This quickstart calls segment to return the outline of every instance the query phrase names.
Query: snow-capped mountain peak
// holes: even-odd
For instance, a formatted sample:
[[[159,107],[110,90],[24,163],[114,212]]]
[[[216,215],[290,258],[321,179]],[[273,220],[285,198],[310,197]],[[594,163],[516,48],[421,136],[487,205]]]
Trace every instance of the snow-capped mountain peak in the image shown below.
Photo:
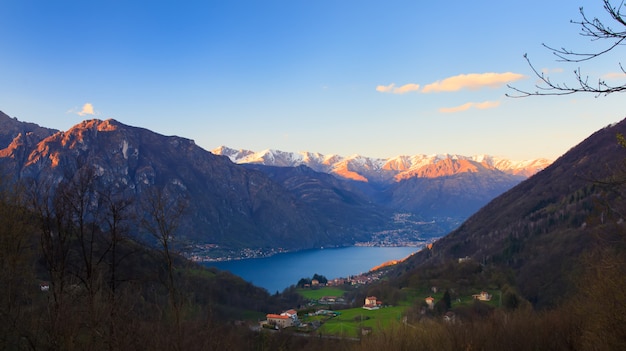
[[[310,152],[288,152],[270,149],[257,152],[246,150],[236,150],[225,146],[221,146],[210,151],[215,154],[229,157],[232,162],[240,164],[249,163],[283,167],[293,167],[305,165],[316,171],[333,174],[339,177],[366,182],[389,183],[415,177],[436,177],[483,170],[499,171],[524,178],[529,177],[550,165],[552,161],[545,159],[515,161],[500,157],[485,155],[466,156],[453,154],[435,154],[429,155],[419,154],[410,156],[402,155],[386,159],[366,157],[357,154],[346,157],[334,154],[328,155]]]

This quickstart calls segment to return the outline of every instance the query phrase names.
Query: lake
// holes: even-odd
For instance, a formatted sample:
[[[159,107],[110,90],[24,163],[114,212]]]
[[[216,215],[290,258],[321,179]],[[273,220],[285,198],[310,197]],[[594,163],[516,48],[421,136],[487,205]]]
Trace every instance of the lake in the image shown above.
[[[258,286],[267,289],[269,293],[281,292],[291,285],[296,285],[301,278],[310,278],[316,273],[330,279],[355,275],[366,272],[378,265],[391,260],[402,259],[421,249],[421,247],[347,247],[345,248],[317,249],[279,254],[269,257],[218,262],[204,262],[204,266],[214,266],[221,270],[229,271]]]

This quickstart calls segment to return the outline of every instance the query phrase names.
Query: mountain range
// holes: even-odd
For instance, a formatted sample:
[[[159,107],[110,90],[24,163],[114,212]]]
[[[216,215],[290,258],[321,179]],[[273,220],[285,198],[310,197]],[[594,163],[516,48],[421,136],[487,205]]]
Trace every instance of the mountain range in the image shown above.
[[[207,243],[230,248],[257,248],[294,250],[319,247],[352,245],[358,242],[414,242],[444,235],[485,204],[549,162],[544,160],[517,163],[488,156],[468,157],[448,155],[401,157],[385,160],[356,156],[347,158],[306,153],[264,152],[261,158],[250,152],[242,152],[251,162],[238,164],[242,160],[226,148],[209,152],[196,145],[192,140],[176,136],[164,136],[143,128],[129,126],[114,120],[86,120],[65,131],[59,131],[20,121],[0,112],[0,165],[5,173],[18,180],[56,185],[65,180],[74,178],[81,170],[93,169],[100,188],[123,193],[134,200],[134,210],[139,213],[150,189],[159,189],[172,198],[182,200],[187,208],[180,230],[180,238],[196,243]]]
[[[518,176],[520,180],[529,177],[548,166],[552,162],[544,158],[521,161],[513,161],[505,158],[486,155],[467,156],[446,154],[401,156],[384,159],[356,155],[345,157],[338,155],[324,155],[319,153],[305,152],[295,153],[269,149],[258,152],[247,150],[237,150],[225,146],[221,146],[210,151],[215,154],[227,156],[234,162],[240,164],[260,164],[269,166],[288,167],[294,167],[304,165],[318,172],[333,174],[337,177],[364,182],[387,184],[413,178],[436,178],[464,173],[477,173],[497,170],[509,175]]]
[[[289,167],[306,166],[317,172],[332,174],[338,178],[353,181],[357,187],[365,192],[377,203],[391,209],[417,214],[424,220],[451,218],[455,219],[445,228],[450,229],[499,194],[549,165],[551,161],[544,159],[517,161],[488,155],[468,156],[446,154],[402,156],[384,159],[355,155],[348,157],[307,152],[294,153],[276,150],[266,150],[258,152],[247,150],[237,150],[223,146],[211,150],[212,153],[227,156],[235,163],[246,165],[259,165],[277,167]]]

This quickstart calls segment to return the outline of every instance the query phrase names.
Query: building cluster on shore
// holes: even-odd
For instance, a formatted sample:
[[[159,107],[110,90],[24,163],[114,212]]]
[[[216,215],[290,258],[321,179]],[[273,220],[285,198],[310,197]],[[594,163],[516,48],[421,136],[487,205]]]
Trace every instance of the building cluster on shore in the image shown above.
[[[273,248],[267,249],[255,248],[246,248],[235,250],[222,248],[215,244],[196,244],[186,256],[189,259],[195,262],[217,262],[237,260],[268,257],[278,254],[290,252],[283,248]]]

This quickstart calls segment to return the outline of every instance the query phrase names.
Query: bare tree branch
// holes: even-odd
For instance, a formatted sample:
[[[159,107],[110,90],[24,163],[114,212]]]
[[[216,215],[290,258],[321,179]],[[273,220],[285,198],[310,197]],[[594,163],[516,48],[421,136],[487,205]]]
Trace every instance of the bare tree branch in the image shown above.
[[[593,41],[602,39],[612,41],[608,47],[600,51],[587,53],[577,51],[564,48],[559,49],[543,44],[545,48],[549,49],[557,57],[559,62],[578,63],[591,60],[612,51],[618,46],[626,44],[626,17],[621,11],[624,6],[624,1],[620,2],[619,6],[613,6],[610,0],[603,0],[605,10],[614,21],[623,27],[622,30],[615,30],[605,24],[596,17],[590,19],[580,7],[581,21],[570,21],[581,26],[581,35],[589,38]],[[536,91],[531,91],[508,85],[507,86],[516,93],[505,96],[517,98],[532,96],[543,96],[566,95],[577,93],[592,93],[598,96],[621,92],[626,90],[626,84],[618,85],[610,85],[604,79],[600,78],[591,82],[589,77],[583,74],[580,67],[574,69],[575,85],[571,86],[566,83],[554,83],[549,76],[538,70],[531,62],[526,53],[524,57],[539,82],[535,85]],[[626,71],[621,63],[617,64],[626,79]]]

